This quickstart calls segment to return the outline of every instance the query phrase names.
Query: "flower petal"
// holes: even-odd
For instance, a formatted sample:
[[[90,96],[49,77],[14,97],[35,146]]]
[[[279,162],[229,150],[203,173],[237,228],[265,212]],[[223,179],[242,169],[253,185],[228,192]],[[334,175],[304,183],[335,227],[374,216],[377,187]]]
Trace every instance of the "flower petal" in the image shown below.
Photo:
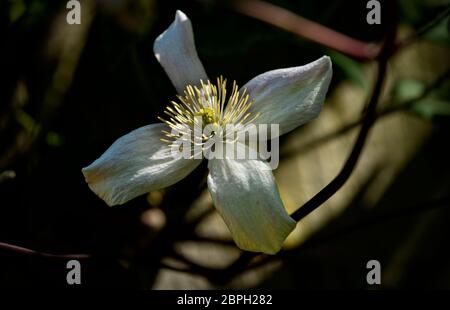
[[[246,89],[250,96],[250,100],[254,101],[252,106],[248,112],[261,114],[256,120],[254,124],[279,124],[280,134],[281,135],[290,131],[316,117],[320,112],[332,75],[332,66],[330,58],[327,55],[313,62],[303,66],[275,70],[266,72],[254,78],[241,88]]]
[[[85,179],[92,191],[105,201],[110,206],[124,203],[147,192],[169,186],[179,181],[185,177],[200,164],[201,160],[189,159],[173,156],[167,143],[160,141],[163,136],[162,130],[168,130],[164,124],[152,124],[137,129],[115,141],[102,156],[87,167],[82,169]]]
[[[208,186],[215,206],[229,228],[236,243],[243,250],[273,254],[280,250],[285,239],[296,226],[296,222],[287,214],[282,202],[272,173],[267,163],[256,160],[211,159],[208,165],[210,172],[208,176]]]
[[[196,51],[191,23],[189,19],[183,12],[178,10],[176,13],[175,19],[168,29],[164,32],[155,40],[153,49],[156,57],[166,72],[179,94],[183,94],[185,89],[188,84],[195,85],[199,85],[200,80],[209,80]]]

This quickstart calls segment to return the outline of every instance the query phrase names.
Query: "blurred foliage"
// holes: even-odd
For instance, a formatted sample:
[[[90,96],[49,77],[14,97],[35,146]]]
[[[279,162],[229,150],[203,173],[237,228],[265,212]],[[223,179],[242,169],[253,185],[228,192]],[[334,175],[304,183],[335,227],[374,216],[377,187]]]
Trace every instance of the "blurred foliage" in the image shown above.
[[[0,240],[59,253],[78,252],[97,253],[96,257],[84,263],[86,285],[94,287],[153,287],[158,278],[161,259],[171,255],[179,241],[195,235],[196,226],[185,221],[185,215],[203,190],[206,167],[202,166],[194,175],[169,189],[135,199],[122,207],[109,208],[89,190],[79,169],[90,163],[120,136],[138,127],[152,123],[176,92],[152,53],[153,40],[170,24],[177,9],[185,11],[192,20],[198,52],[211,78],[222,75],[243,84],[255,75],[277,68],[303,65],[325,54],[331,55],[335,68],[329,97],[348,80],[357,90],[347,90],[344,107],[331,104],[330,110],[343,119],[349,106],[359,106],[352,96],[359,91],[370,94],[370,65],[358,61],[251,18],[236,13],[227,1],[195,0],[110,0],[84,1],[83,6],[92,8],[92,20],[78,28],[70,28],[64,23],[65,1],[13,0],[0,2],[0,30],[2,34],[0,61],[4,83],[0,89]],[[449,254],[442,247],[448,243],[448,208],[434,211],[435,218],[410,215],[365,226],[361,232],[333,238],[335,232],[349,223],[359,222],[363,214],[370,219],[381,211],[397,210],[405,204],[426,203],[450,193],[442,189],[449,183],[448,151],[443,148],[448,144],[450,106],[448,81],[409,106],[410,110],[426,119],[425,123],[434,129],[418,154],[411,154],[411,160],[398,175],[392,177],[392,185],[377,203],[370,205],[362,199],[366,185],[357,193],[342,215],[320,230],[306,244],[304,251],[301,245],[286,254],[283,268],[252,285],[282,288],[323,288],[338,287],[365,288],[363,260],[372,255],[381,257],[384,263],[401,272],[392,283],[400,287],[448,287]],[[270,0],[275,4],[365,42],[377,42],[384,37],[385,25],[371,26],[366,23],[366,1],[321,0],[309,1]],[[20,256],[0,250],[0,286],[65,286],[65,263]],[[450,3],[444,0],[399,0],[401,24],[412,33],[443,11]],[[432,80],[394,76],[392,95],[394,104],[420,97]],[[448,49],[449,19],[447,18],[419,39]],[[141,220],[148,210],[162,210],[167,222],[162,233]],[[227,284],[227,278],[211,272],[204,277],[220,287]],[[404,245],[418,226],[431,234],[418,234],[412,250]],[[366,186],[385,172],[375,169]],[[397,263],[396,255],[411,258],[407,263]],[[320,175],[316,181],[323,185],[328,179]],[[409,277],[408,273],[418,273],[418,279]],[[176,280],[173,285],[185,285],[183,281]],[[303,135],[298,140],[317,138]],[[228,253],[240,253],[232,246]],[[320,241],[322,236],[328,236],[330,241]],[[380,162],[380,169],[390,163]],[[425,269],[432,269],[427,279]]]
[[[394,87],[393,90],[394,99],[398,102],[400,102],[410,100],[416,98],[424,94],[425,89],[425,85],[419,81],[415,80],[407,79],[403,80],[399,80]]]
[[[448,82],[434,89],[425,97],[415,101],[411,104],[410,109],[422,117],[430,119],[450,116],[450,87],[449,89],[450,84]],[[405,80],[399,80],[396,84],[393,89],[394,100],[399,103],[412,100],[416,98],[420,98],[424,93],[426,89],[426,85],[416,80]]]
[[[436,42],[442,44],[446,44],[450,43],[450,18],[448,17],[444,19],[437,25],[438,26],[433,27],[430,31],[425,34],[425,38]]]
[[[413,111],[424,117],[432,119],[434,118],[449,117],[450,115],[450,100],[449,102],[450,94],[450,85],[447,81],[443,86],[432,91],[430,95],[425,98],[414,103],[411,108]]]
[[[430,20],[449,5],[449,0],[399,0],[398,2],[400,6],[402,14],[401,16],[402,20],[414,26],[418,26],[423,23]]]
[[[369,89],[369,85],[367,80],[364,74],[361,64],[354,60],[342,54],[335,52],[331,52],[330,55],[332,57],[334,66],[343,73],[344,77],[350,80],[362,88],[366,93]],[[335,71],[336,73],[336,68]]]

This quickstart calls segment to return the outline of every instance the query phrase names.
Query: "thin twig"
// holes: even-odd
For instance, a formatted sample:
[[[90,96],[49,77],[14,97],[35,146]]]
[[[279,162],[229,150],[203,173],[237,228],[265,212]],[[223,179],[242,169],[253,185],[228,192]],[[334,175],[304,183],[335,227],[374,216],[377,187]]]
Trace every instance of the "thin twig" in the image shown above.
[[[432,19],[432,20],[428,22],[418,30],[409,36],[403,39],[402,39],[397,43],[393,52],[394,53],[412,44],[417,41],[417,39],[433,28],[450,15],[450,6],[447,7],[447,8],[436,17]]]
[[[256,0],[237,0],[232,2],[232,7],[237,11],[245,15],[252,17],[290,32],[309,40],[356,58],[363,60],[372,60],[376,58],[380,49],[377,45],[360,41],[317,23],[307,19],[288,10],[264,1]]]
[[[18,246],[6,243],[0,242],[0,249],[3,250],[7,250],[18,254],[35,256],[47,258],[64,259],[68,259],[66,260],[73,259],[86,259],[91,258],[91,255],[87,254],[52,254],[44,252],[41,252]]]
[[[182,237],[184,241],[191,241],[205,243],[211,243],[219,245],[235,247],[236,246],[235,242],[230,239],[218,238],[212,238],[199,236],[195,234],[191,234],[193,235],[188,235],[184,237]]]
[[[163,262],[160,262],[160,266],[161,268],[170,270],[178,272],[191,274],[193,275],[197,275],[198,277],[198,271],[194,270],[190,268],[182,268],[174,266],[171,265]]]
[[[222,282],[223,278],[222,269],[207,267],[201,265],[191,260],[178,252],[174,251],[170,253],[170,257],[175,259],[184,264],[188,266],[188,268],[177,268],[177,271],[184,271],[206,277],[209,281],[214,282]]]

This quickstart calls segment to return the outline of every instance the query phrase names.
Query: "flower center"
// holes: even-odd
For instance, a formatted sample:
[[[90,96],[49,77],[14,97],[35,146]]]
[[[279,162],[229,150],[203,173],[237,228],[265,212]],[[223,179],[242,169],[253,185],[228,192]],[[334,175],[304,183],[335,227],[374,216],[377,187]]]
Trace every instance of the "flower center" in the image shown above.
[[[260,115],[256,114],[252,114],[249,110],[253,102],[249,100],[249,96],[244,89],[241,93],[235,81],[233,82],[231,94],[227,97],[226,79],[219,77],[216,84],[213,84],[209,81],[206,82],[200,81],[201,87],[188,85],[184,91],[184,96],[178,95],[178,101],[173,101],[165,108],[164,112],[168,117],[165,118],[157,117],[170,127],[172,132],[163,131],[168,139],[161,139],[166,142],[171,143],[183,136],[191,136],[190,141],[194,144],[202,144],[211,136],[191,137],[197,125],[202,130],[208,125],[220,127],[224,129],[227,124],[231,124],[235,126],[244,126],[254,121]]]

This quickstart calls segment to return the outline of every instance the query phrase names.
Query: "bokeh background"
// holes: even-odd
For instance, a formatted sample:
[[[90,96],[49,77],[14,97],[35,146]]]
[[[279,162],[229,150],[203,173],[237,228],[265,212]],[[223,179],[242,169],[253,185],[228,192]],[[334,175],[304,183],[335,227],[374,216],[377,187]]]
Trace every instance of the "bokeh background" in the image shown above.
[[[138,127],[152,123],[175,94],[174,88],[153,55],[153,40],[172,23],[176,9],[182,9],[192,20],[198,53],[210,77],[222,75],[242,85],[256,75],[272,69],[302,65],[328,54],[332,58],[334,75],[323,111],[317,119],[281,138],[281,165],[275,172],[282,198],[289,212],[293,212],[322,188],[339,172],[351,149],[359,129],[362,109],[370,94],[375,74],[374,61],[354,58],[242,13],[234,1],[192,0],[167,1],[147,0],[82,0],[82,25],[67,25],[65,1],[23,0],[0,1],[0,58],[2,82],[0,89],[0,241],[52,254],[90,254],[81,260],[83,287],[122,287],[147,289],[274,288],[450,288],[450,179],[449,24],[447,0],[398,0],[398,41],[412,36],[412,40],[390,58],[386,80],[379,106],[379,114],[355,170],[346,184],[327,202],[300,222],[280,254],[269,259],[256,258],[246,267],[235,263],[243,253],[232,242],[226,226],[214,210],[205,187],[206,166],[202,165],[188,178],[170,188],[139,197],[122,206],[110,208],[90,191],[80,170],[97,158],[117,138]],[[367,25],[365,0],[321,0],[307,1],[272,0],[268,2],[364,42],[381,42],[387,30],[383,18],[381,25]],[[0,287],[66,287],[67,259],[63,257],[44,257],[0,247]],[[366,263],[373,258],[381,262],[383,282],[378,286],[368,286]],[[388,14],[386,1],[381,1],[382,17]]]

